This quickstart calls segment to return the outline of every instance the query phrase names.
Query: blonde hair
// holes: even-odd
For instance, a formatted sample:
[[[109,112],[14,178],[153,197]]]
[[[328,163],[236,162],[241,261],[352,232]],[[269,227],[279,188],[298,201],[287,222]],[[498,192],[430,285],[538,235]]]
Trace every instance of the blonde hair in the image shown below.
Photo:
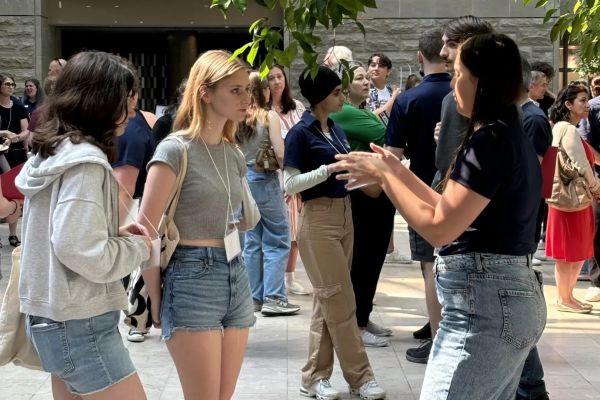
[[[269,106],[262,89],[269,86],[266,80],[261,78],[259,73],[255,71],[252,71],[249,76],[250,103],[245,121],[244,121],[239,124],[239,128],[236,134],[236,138],[239,143],[244,143],[256,133],[256,124],[259,123],[268,129],[268,122]]]
[[[202,100],[202,96],[208,88],[214,87],[222,80],[232,75],[241,70],[248,70],[247,66],[237,58],[230,60],[231,53],[221,50],[211,50],[202,54],[195,62],[190,71],[186,88],[173,125],[173,129],[176,135],[188,136],[193,139],[199,138],[206,116],[206,105]],[[234,136],[237,129],[237,123],[229,119],[225,125],[223,131],[224,139],[232,143],[235,142]]]

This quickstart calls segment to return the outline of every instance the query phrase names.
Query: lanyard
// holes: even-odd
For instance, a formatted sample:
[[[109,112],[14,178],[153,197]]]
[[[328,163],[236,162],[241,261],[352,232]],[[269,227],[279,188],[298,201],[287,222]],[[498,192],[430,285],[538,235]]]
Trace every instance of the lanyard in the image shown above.
[[[225,236],[227,236],[228,221],[230,211],[233,219],[234,217],[233,209],[231,201],[231,191],[229,175],[228,170],[228,163],[225,144],[222,138],[221,143],[223,145],[223,149],[225,168],[225,172],[227,179],[227,185],[224,179],[220,172],[208,147],[202,136],[199,137],[204,145],[218,176],[222,183],[228,196],[228,206],[225,224]]]
[[[321,129],[315,126],[315,127],[320,134],[324,137],[326,141],[338,154],[342,154],[339,150],[335,145],[333,141],[329,139]],[[331,130],[330,134],[334,137],[346,154],[348,154],[348,152],[343,144],[337,136],[333,128],[331,128]]]

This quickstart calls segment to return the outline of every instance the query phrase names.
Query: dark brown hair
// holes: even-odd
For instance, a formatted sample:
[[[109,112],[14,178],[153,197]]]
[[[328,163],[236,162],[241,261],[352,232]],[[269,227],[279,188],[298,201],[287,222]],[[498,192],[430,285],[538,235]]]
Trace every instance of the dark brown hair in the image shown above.
[[[470,124],[467,132],[446,175],[443,185],[444,186],[453,170],[457,159],[462,153],[464,148],[475,132],[475,127],[493,123],[497,121],[510,121],[518,117],[518,112],[516,104],[522,92],[523,86],[522,61],[519,50],[515,42],[509,37],[503,34],[492,34],[475,35],[462,45],[458,56],[462,65],[474,76],[478,78],[472,113],[470,117]]]
[[[41,115],[39,126],[34,133],[32,143],[32,152],[46,158],[55,154],[58,146],[67,138],[74,144],[86,142],[96,145],[106,154],[111,162],[115,158],[115,131],[127,116],[127,102],[134,85],[134,77],[131,71],[125,67],[120,57],[103,52],[90,51],[79,53],[70,58],[57,80],[52,96],[48,97]]]
[[[281,100],[281,108],[282,106],[281,114],[286,114],[291,111],[296,109],[296,103],[292,97],[287,76],[285,72],[285,68],[281,65],[277,64],[270,69],[276,68],[280,69],[283,75],[285,82],[285,87],[282,93]],[[268,104],[270,109],[272,107],[272,102],[273,96],[271,96]]]
[[[581,81],[574,81],[562,88],[558,94],[554,103],[549,110],[549,119],[554,123],[561,121],[570,121],[570,110],[567,108],[566,103],[568,101],[572,103],[575,100],[579,93],[584,92],[589,96],[590,92],[586,84]]]
[[[471,15],[465,15],[452,20],[445,25],[443,29],[443,35],[445,35],[448,41],[452,41],[459,44],[462,43],[474,35],[493,33],[493,29],[490,23],[478,17]]]

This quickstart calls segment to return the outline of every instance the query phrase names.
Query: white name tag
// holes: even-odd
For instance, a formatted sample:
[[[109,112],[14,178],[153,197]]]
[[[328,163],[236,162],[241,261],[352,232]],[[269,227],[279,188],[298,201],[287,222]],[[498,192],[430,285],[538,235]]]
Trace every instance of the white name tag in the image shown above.
[[[229,263],[233,259],[241,254],[241,247],[239,233],[237,228],[234,228],[230,233],[225,236],[224,241],[225,248],[227,260]]]

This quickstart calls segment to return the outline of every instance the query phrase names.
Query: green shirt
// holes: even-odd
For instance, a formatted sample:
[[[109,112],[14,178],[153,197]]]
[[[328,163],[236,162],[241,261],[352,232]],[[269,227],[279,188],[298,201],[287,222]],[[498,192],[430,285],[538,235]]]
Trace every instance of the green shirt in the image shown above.
[[[386,132],[386,127],[378,117],[370,111],[365,109],[359,109],[345,102],[341,111],[330,115],[330,118],[343,129],[347,136],[351,147],[353,151],[371,151],[369,144],[373,142],[378,145],[383,145]]]

